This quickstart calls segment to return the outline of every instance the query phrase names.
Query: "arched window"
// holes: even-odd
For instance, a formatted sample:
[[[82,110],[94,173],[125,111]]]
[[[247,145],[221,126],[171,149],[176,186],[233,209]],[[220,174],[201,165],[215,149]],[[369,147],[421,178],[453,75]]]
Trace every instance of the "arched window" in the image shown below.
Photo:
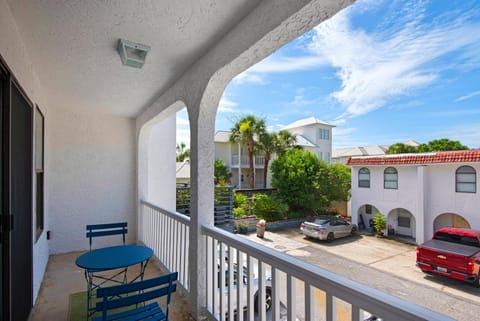
[[[475,169],[470,166],[460,166],[456,171],[456,192],[467,193],[476,193],[476,173]]]
[[[384,188],[387,189],[398,189],[398,173],[396,169],[392,167],[389,167],[385,169],[384,174]]]
[[[358,187],[365,188],[369,188],[370,186],[370,172],[368,168],[361,168],[358,173]]]

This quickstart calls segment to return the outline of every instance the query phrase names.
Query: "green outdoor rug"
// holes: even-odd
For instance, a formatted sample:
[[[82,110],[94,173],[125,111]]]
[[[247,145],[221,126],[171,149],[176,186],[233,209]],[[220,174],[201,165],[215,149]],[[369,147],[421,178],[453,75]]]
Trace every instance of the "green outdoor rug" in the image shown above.
[[[68,321],[87,321],[87,292],[85,291],[70,294],[69,298]],[[111,311],[111,313],[115,313],[124,311],[135,307],[135,305],[131,305],[133,306],[120,308]],[[96,299],[96,292],[94,291],[92,296],[95,301]],[[102,315],[98,312],[93,315],[96,316]]]
[[[85,291],[70,294],[69,298],[68,321],[86,321],[87,297],[87,292]]]

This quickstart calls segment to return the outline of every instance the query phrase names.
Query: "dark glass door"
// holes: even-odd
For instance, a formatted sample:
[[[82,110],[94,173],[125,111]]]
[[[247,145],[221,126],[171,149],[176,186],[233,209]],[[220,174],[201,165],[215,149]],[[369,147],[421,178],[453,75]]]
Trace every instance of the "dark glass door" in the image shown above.
[[[3,307],[4,303],[4,270],[3,266],[5,261],[3,257],[5,253],[4,248],[5,243],[3,239],[6,234],[3,213],[3,194],[2,196],[3,188],[3,151],[2,147],[3,143],[3,122],[4,98],[4,89],[6,85],[6,75],[3,71],[0,65],[0,212],[0,277],[0,312],[1,320],[7,320],[4,316],[4,311]]]
[[[33,281],[33,252],[33,213],[32,209],[33,161],[33,112],[32,107],[15,83],[11,83],[10,138],[10,213],[12,221],[10,228],[10,278],[11,320],[27,321],[33,302],[33,291],[32,287]]]
[[[33,304],[33,214],[32,209],[33,165],[33,112],[32,105],[12,78],[9,72],[0,61],[0,244],[0,281],[1,285],[0,298],[0,321],[27,321]]]

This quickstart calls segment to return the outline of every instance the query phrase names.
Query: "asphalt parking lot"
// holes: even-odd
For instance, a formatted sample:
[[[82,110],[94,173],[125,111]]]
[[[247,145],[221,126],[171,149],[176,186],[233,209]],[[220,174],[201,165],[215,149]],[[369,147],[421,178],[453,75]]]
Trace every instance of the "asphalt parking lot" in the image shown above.
[[[394,240],[359,234],[353,236],[335,240],[330,243],[304,238],[297,228],[272,232],[266,231],[264,239],[257,238],[255,233],[250,234],[248,238],[255,241],[318,266],[408,301],[413,302],[449,316],[455,319],[469,321],[480,320],[480,289],[466,283],[438,276],[432,276],[424,274],[415,265],[415,245],[405,243]]]

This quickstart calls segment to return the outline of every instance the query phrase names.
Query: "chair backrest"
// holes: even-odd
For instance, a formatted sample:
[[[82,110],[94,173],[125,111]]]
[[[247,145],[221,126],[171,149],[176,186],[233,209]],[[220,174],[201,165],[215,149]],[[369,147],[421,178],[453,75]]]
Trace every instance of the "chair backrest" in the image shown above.
[[[102,312],[102,320],[107,320],[108,311],[114,309],[131,306],[164,296],[167,296],[165,311],[166,320],[168,320],[169,306],[171,299],[171,294],[176,291],[176,282],[178,278],[178,272],[173,272],[168,274],[146,280],[139,281],[131,283],[101,288],[97,288],[97,298],[102,299],[96,305],[96,311]]]
[[[101,224],[89,225],[86,226],[86,237],[89,239],[90,251],[92,247],[92,238],[98,237],[122,234],[123,238],[123,243],[125,246],[125,236],[128,231],[127,226],[127,222],[122,222],[118,223]]]

